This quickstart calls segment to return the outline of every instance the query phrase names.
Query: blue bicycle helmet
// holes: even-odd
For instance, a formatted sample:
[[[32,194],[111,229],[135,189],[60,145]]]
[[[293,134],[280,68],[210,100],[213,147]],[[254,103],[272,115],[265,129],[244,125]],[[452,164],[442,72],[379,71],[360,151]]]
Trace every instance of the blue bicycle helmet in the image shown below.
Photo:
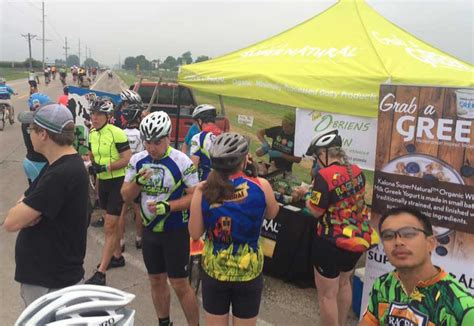
[[[28,104],[30,109],[33,110],[38,106],[43,106],[48,103],[52,103],[51,99],[47,95],[40,93],[33,93],[28,100]]]

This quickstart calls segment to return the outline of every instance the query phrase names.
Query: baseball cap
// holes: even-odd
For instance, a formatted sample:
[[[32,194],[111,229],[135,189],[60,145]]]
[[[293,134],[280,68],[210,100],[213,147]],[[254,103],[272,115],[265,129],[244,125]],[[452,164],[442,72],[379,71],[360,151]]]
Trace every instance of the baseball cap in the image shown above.
[[[54,133],[61,134],[64,130],[65,126],[71,122],[74,122],[72,114],[68,108],[61,104],[49,104],[44,106],[33,112],[21,112],[18,116],[18,120],[22,123],[29,124],[34,123],[41,127]]]

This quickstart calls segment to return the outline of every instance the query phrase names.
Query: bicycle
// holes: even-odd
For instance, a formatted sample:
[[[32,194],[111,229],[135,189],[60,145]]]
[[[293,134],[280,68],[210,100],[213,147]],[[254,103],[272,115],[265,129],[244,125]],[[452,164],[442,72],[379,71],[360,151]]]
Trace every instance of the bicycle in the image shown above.
[[[202,253],[204,246],[204,240],[200,239],[196,241],[190,239],[190,248],[189,271],[189,282],[191,286],[194,290],[197,296],[201,282],[201,273],[203,272],[201,262],[202,257]]]
[[[0,131],[4,129],[5,123],[5,117],[7,109],[7,105],[5,104],[0,104]]]

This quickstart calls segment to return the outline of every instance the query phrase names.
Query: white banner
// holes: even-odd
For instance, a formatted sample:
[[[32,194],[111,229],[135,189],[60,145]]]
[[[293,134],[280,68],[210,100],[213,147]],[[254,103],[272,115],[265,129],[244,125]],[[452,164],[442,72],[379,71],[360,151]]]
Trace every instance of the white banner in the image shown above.
[[[359,165],[361,168],[373,171],[374,169],[377,129],[377,119],[321,112],[312,110],[296,109],[296,116],[295,143],[295,156],[303,156],[306,152],[309,145],[313,137],[318,133],[334,128],[338,129],[340,134],[343,139],[343,147],[352,163]]]

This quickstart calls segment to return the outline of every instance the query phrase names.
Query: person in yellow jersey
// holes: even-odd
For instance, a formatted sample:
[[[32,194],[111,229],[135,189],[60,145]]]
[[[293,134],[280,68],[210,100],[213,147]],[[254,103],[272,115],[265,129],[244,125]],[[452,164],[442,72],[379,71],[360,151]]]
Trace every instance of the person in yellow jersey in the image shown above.
[[[88,171],[97,175],[98,181],[100,207],[106,211],[104,227],[105,237],[105,242],[102,254],[102,259],[98,266],[93,276],[85,282],[86,284],[105,285],[106,281],[105,273],[108,268],[121,267],[125,265],[125,261],[121,253],[119,242],[119,233],[118,222],[123,202],[120,191],[125,175],[125,169],[131,157],[131,152],[127,136],[123,130],[113,125],[108,123],[109,117],[113,113],[114,107],[112,101],[107,98],[98,97],[91,107],[91,121],[93,128],[90,132],[89,139],[89,147],[92,164]]]

